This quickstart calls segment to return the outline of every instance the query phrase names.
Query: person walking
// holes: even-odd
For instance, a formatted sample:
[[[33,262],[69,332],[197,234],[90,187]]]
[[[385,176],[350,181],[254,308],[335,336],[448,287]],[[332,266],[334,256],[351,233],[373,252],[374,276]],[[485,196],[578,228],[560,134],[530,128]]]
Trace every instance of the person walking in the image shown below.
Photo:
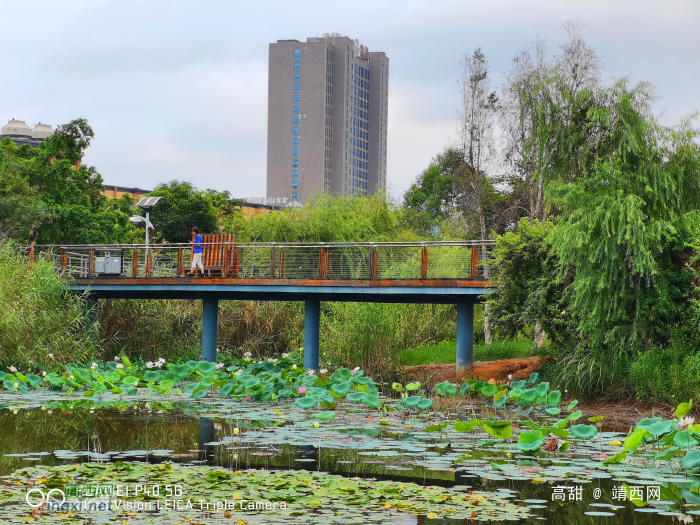
[[[203,269],[204,270],[202,259],[202,238],[197,227],[192,227],[193,238],[192,242],[193,246],[193,254],[191,266],[191,271],[190,275],[196,276],[198,268],[201,272],[204,277]]]

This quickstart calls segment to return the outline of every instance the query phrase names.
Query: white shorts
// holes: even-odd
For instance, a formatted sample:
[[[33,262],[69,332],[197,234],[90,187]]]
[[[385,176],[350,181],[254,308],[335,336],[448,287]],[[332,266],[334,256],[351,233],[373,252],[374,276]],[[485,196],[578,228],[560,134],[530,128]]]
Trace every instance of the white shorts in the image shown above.
[[[202,257],[202,253],[194,253],[193,255],[191,269],[199,268],[203,270]]]

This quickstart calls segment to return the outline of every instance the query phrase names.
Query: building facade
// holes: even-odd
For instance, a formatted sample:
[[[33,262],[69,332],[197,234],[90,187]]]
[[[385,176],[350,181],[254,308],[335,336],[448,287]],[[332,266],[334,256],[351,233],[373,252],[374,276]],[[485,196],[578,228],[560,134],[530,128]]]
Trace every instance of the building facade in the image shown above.
[[[17,120],[13,118],[4,126],[0,130],[0,141],[8,137],[18,146],[29,145],[33,148],[38,148],[39,144],[46,138],[54,134],[54,130],[50,125],[39,123],[32,129],[23,121]]]
[[[138,201],[141,197],[151,192],[153,190],[147,190],[134,187],[134,188],[129,187],[117,186],[109,185],[105,184],[105,190],[101,193],[109,199],[116,199],[120,198],[125,194]]]
[[[321,192],[345,196],[362,196],[386,190],[389,59],[384,52],[370,52],[356,40],[336,34],[326,34],[322,37],[309,37],[305,43],[295,40],[279,40],[269,46],[267,174],[267,197],[284,197],[303,203],[314,194]]]

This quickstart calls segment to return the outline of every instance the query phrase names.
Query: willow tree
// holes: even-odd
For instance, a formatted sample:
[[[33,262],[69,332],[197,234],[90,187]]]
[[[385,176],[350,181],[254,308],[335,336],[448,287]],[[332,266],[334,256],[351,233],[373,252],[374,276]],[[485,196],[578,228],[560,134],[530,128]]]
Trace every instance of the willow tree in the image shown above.
[[[694,138],[698,135],[687,123],[674,129],[661,126],[652,116],[653,89],[644,82],[631,88],[625,79],[595,91],[585,87],[574,92],[565,78],[554,70],[548,80],[558,96],[540,108],[540,136],[533,141],[542,171],[546,195],[558,215],[556,225],[550,235],[552,248],[558,257],[561,271],[573,272],[571,303],[578,320],[575,348],[564,363],[577,369],[576,378],[589,392],[605,381],[616,381],[614,359],[632,359],[635,352],[668,344],[669,331],[681,322],[683,309],[687,307],[688,278],[679,255],[700,232],[700,158]]]

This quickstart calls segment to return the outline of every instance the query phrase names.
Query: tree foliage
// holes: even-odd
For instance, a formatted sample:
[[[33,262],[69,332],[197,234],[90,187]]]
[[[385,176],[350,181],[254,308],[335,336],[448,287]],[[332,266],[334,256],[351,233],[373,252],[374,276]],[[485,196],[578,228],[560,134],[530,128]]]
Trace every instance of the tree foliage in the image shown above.
[[[532,175],[542,182],[543,194],[556,217],[544,243],[540,243],[539,260],[541,277],[533,280],[529,270],[519,274],[517,287],[512,282],[489,299],[490,304],[505,306],[508,301],[519,304],[520,317],[499,313],[495,324],[512,330],[527,321],[542,323],[565,352],[560,371],[579,388],[591,392],[620,379],[625,368],[617,365],[633,360],[635,355],[652,347],[669,347],[675,328],[682,324],[688,309],[689,274],[684,266],[682,254],[700,234],[700,165],[695,133],[687,124],[675,129],[663,127],[651,116],[652,89],[643,83],[631,88],[624,79],[606,87],[598,85],[595,55],[574,37],[563,48],[563,58],[551,69],[539,72],[536,85],[519,93],[530,105],[528,137],[521,145],[524,159],[531,159]],[[508,272],[513,272],[515,254],[509,247],[517,237],[500,238],[495,273],[508,281]],[[553,322],[551,305],[576,313],[558,324]],[[520,222],[520,239],[526,239],[532,230]],[[542,94],[536,101],[527,99],[533,91]],[[576,54],[578,67],[567,65]]]
[[[0,209],[7,210],[2,212],[3,229],[8,231],[12,237],[22,242],[53,243],[107,243],[126,242],[133,238],[135,230],[128,221],[128,201],[109,202],[102,194],[104,188],[102,178],[94,167],[81,165],[81,158],[93,135],[93,131],[83,118],[58,127],[57,132],[43,141],[38,150],[27,146],[18,147],[9,139],[0,142],[0,175],[12,189],[5,187],[5,191],[0,191]],[[18,196],[22,197],[19,209],[13,202],[19,201]]]
[[[236,232],[241,240],[254,240],[264,242],[338,242],[390,240],[399,233],[396,213],[390,209],[385,199],[380,195],[364,197],[335,197],[328,195],[317,195],[308,200],[305,207],[293,207],[285,208],[279,212],[256,216],[251,221],[239,221]]]
[[[164,197],[150,210],[150,220],[154,226],[156,238],[170,243],[186,243],[192,241],[191,229],[196,226],[202,234],[215,234],[220,233],[217,212],[217,207],[227,207],[230,199],[225,195],[220,195],[211,190],[203,191],[198,190],[189,182],[174,180],[168,183],[161,184],[148,196],[157,196]]]

